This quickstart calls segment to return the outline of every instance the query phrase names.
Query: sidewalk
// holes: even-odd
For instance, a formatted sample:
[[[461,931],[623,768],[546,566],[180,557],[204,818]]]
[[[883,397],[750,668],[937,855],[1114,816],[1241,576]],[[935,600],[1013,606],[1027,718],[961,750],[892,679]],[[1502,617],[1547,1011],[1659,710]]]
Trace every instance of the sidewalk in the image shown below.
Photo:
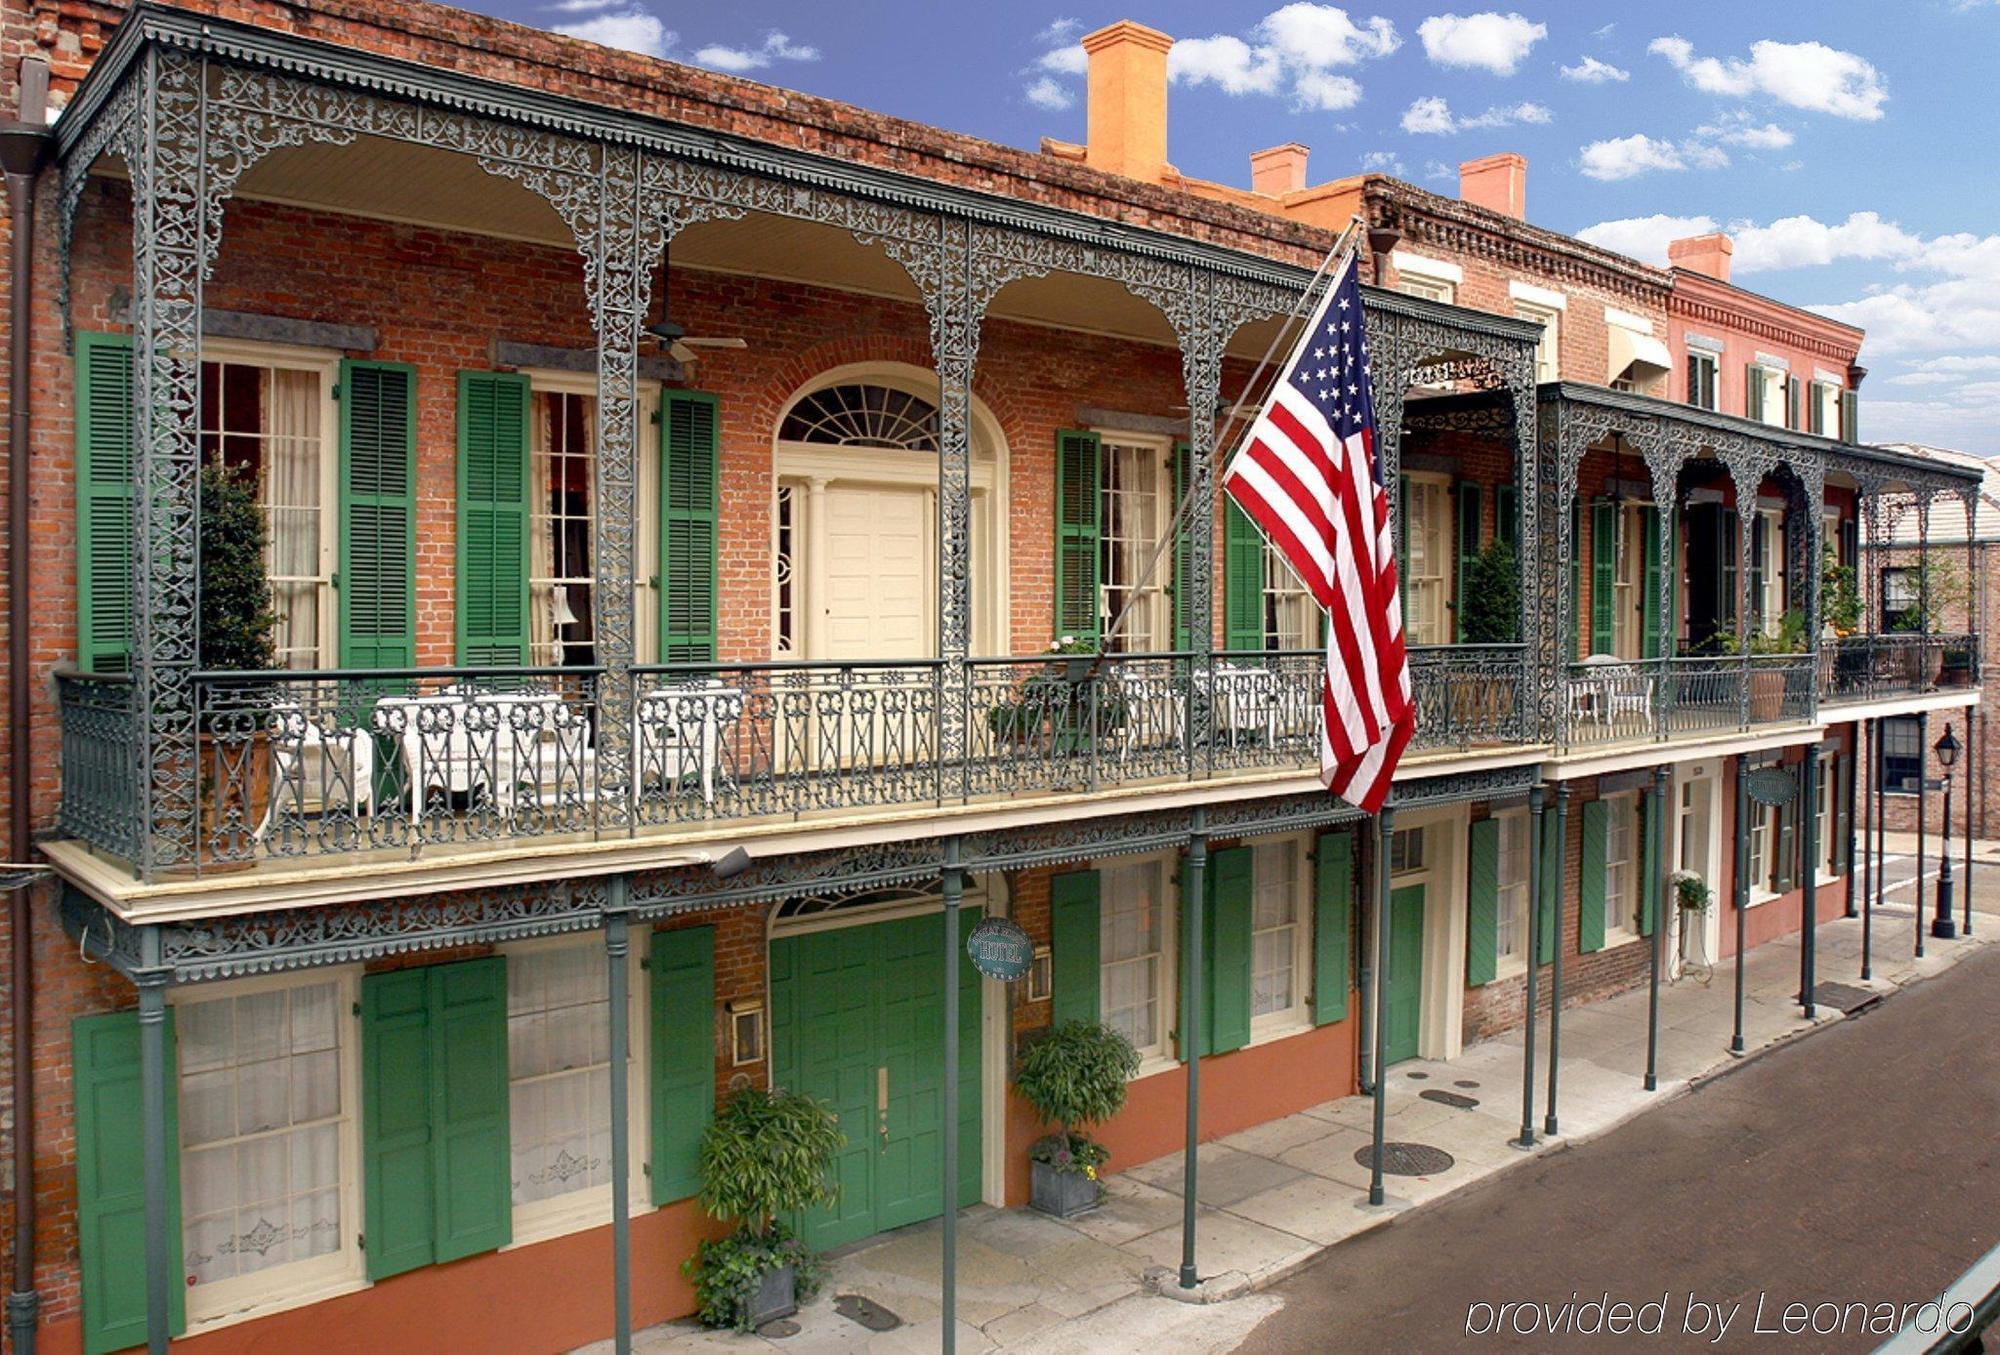
[[[1331,1245],[1537,1155],[1600,1134],[1737,1062],[1727,1051],[1733,1024],[1734,968],[1725,962],[1706,985],[1688,979],[1660,989],[1659,1091],[1643,1091],[1647,1028],[1647,989],[1562,1013],[1558,1138],[1541,1138],[1547,1091],[1547,1020],[1538,1024],[1535,1152],[1519,1150],[1523,1039],[1519,1031],[1478,1044],[1451,1063],[1404,1062],[1390,1070],[1386,1140],[1442,1150],[1452,1161],[1429,1175],[1388,1177],[1389,1206],[1365,1208],[1373,1102],[1348,1097],[1201,1145],[1196,1256],[1210,1288],[1247,1297],[1208,1306],[1172,1302],[1147,1291],[1148,1268],[1177,1266],[1180,1253],[1180,1153],[1107,1178],[1104,1205],[1072,1221],[981,1205],[960,1215],[957,1346],[963,1352],[1221,1351],[1231,1349],[1278,1301],[1255,1292],[1294,1272]],[[703,1332],[685,1321],[637,1332],[634,1349],[646,1352],[934,1352],[940,1348],[940,1224],[932,1220],[828,1256],[823,1293],[796,1317],[797,1333],[784,1337]],[[1844,919],[1821,925],[1816,951],[1822,1003],[1810,1024],[1796,1002],[1800,939],[1788,937],[1752,951],[1746,969],[1745,1038],[1750,1055],[1844,1016],[1840,1010],[1949,968],[1976,948],[2000,941],[2000,918],[1981,909],[1972,939],[1926,942],[1926,958],[1914,960],[1911,925],[1876,922],[1871,983],[1859,982],[1860,922]],[[834,1310],[839,1295],[864,1295],[903,1319],[893,1331],[875,1333]]]

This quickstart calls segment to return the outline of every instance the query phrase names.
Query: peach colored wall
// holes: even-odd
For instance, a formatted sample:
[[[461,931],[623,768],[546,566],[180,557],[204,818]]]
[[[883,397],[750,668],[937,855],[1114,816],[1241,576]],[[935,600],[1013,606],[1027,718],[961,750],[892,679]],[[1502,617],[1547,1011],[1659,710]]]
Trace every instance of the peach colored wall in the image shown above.
[[[1784,359],[1802,384],[1814,380],[1816,368],[1838,376],[1842,389],[1848,386],[1847,369],[1858,358],[1861,334],[1745,291],[1678,269],[1667,315],[1667,346],[1675,364],[1666,386],[1669,399],[1687,401],[1687,337],[1690,332],[1724,342],[1718,360],[1717,411],[1743,417],[1746,411],[1746,366],[1761,354]],[[1807,421],[1802,406],[1801,427]]]

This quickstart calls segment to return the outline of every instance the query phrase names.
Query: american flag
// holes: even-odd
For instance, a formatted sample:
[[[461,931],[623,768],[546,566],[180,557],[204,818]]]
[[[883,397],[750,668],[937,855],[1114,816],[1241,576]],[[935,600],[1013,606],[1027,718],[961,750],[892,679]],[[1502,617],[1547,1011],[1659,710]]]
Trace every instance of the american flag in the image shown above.
[[[1323,298],[1224,476],[1225,489],[1281,554],[1329,616],[1322,699],[1321,778],[1333,793],[1371,814],[1380,809],[1415,723],[1388,497],[1377,458],[1369,360],[1355,256],[1350,254]]]

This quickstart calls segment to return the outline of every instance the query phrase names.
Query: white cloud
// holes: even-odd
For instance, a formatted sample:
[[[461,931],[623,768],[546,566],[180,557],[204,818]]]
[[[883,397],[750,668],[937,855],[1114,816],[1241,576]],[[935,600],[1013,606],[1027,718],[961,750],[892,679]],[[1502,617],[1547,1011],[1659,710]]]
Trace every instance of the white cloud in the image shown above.
[[[1484,113],[1460,119],[1452,113],[1445,99],[1436,95],[1416,99],[1403,114],[1400,125],[1405,132],[1416,134],[1448,134],[1461,131],[1521,124],[1547,124],[1553,116],[1545,106],[1530,102],[1488,108]]]
[[[1932,385],[1953,383],[1967,376],[1987,373],[2000,374],[2000,353],[1967,356],[1953,355],[1924,360],[1911,364],[1910,370],[1878,379],[1884,384],[1897,385]],[[1991,385],[1982,381],[1981,386]]]
[[[1705,126],[1696,129],[1696,136],[1712,138],[1728,144],[1755,150],[1779,150],[1791,146],[1795,139],[1793,132],[1774,123],[1766,123],[1761,126],[1745,125],[1731,127]]]
[[[1502,75],[1512,75],[1534,44],[1547,35],[1547,27],[1515,13],[1484,12],[1466,16],[1447,14],[1428,18],[1417,28],[1428,59],[1442,66],[1478,68]]]
[[[1761,95],[1794,107],[1856,120],[1880,120],[1888,94],[1877,69],[1863,57],[1813,41],[1786,44],[1763,39],[1752,44],[1749,58],[1695,57],[1693,44],[1679,35],[1654,39],[1648,50],[1667,59],[1694,87],[1711,94],[1742,98]]]
[[[1050,111],[1059,111],[1072,107],[1075,97],[1063,86],[1053,79],[1045,76],[1034,81],[1025,88],[1024,95],[1031,104]]]
[[[568,14],[593,13],[608,9],[628,3],[628,0],[556,0],[546,7],[550,12]]]
[[[1587,177],[1605,182],[1618,181],[1657,171],[1678,171],[1690,168],[1719,168],[1729,164],[1728,155],[1719,148],[1690,141],[1677,144],[1642,134],[1588,143],[1579,153],[1580,171]]]
[[[1377,16],[1358,26],[1345,10],[1335,6],[1300,2],[1288,4],[1268,14],[1258,27],[1258,34],[1300,65],[1316,69],[1359,64],[1362,60],[1387,56],[1397,50],[1402,43],[1391,20]]]
[[[667,29],[656,16],[634,10],[622,14],[601,16],[566,25],[558,25],[555,31],[578,38],[655,57],[664,56],[674,48],[678,40],[674,32]]]
[[[694,53],[694,60],[699,64],[731,73],[738,73],[767,67],[780,60],[810,62],[820,60],[820,52],[815,47],[792,43],[784,33],[771,29],[760,46],[755,48],[736,48],[720,45],[705,46]]]
[[[1060,17],[1053,20],[1037,35],[1036,40],[1040,45],[1051,45],[1070,42],[1079,35],[1082,28],[1081,20],[1072,17]]]
[[[1718,223],[1711,217],[1656,214],[1649,216],[1600,222],[1577,232],[1577,238],[1594,245],[1617,252],[1659,267],[1667,266],[1667,244],[1672,240],[1710,233],[1718,229]]]
[[[1212,84],[1230,95],[1288,96],[1297,109],[1337,112],[1355,106],[1363,96],[1359,82],[1336,71],[1391,54],[1402,42],[1390,20],[1376,16],[1358,22],[1345,10],[1333,5],[1290,3],[1266,15],[1246,36],[1223,34],[1177,40],[1169,55],[1170,80],[1187,85]]]
[[[1424,167],[1424,177],[1431,180],[1451,180],[1455,179],[1457,171],[1440,160],[1427,160]]]
[[[1034,64],[1035,69],[1053,74],[1080,76],[1086,74],[1088,61],[1087,55],[1081,45],[1073,42],[1044,51]]]
[[[1341,111],[1357,105],[1362,97],[1362,88],[1354,78],[1321,71],[1301,71],[1294,79],[1293,94],[1295,104],[1302,109],[1322,111]]]
[[[1283,65],[1276,51],[1269,47],[1253,47],[1232,34],[1176,41],[1169,55],[1169,74],[1172,81],[1189,84],[1214,84],[1230,95],[1279,93],[1283,82]]]
[[[1985,266],[1980,252],[1990,245],[2000,245],[2000,237],[1945,236],[1927,243],[1874,212],[1856,212],[1838,224],[1825,224],[1805,215],[1778,219],[1764,226],[1743,219],[1723,224],[1707,215],[1677,216],[1662,214],[1602,222],[1578,232],[1578,238],[1654,264],[1665,265],[1669,241],[1724,229],[1732,237],[1732,272],[1745,274],[1827,264],[1847,260],[1922,260],[1934,270],[1969,273]]]
[[[1594,56],[1584,55],[1576,65],[1559,67],[1559,74],[1564,79],[1576,82],[1592,84],[1630,81],[1630,72],[1600,60]]]
[[[1364,154],[1361,160],[1361,167],[1364,171],[1380,173],[1397,177],[1407,177],[1407,170],[1405,164],[1395,153],[1388,151],[1373,151]]]

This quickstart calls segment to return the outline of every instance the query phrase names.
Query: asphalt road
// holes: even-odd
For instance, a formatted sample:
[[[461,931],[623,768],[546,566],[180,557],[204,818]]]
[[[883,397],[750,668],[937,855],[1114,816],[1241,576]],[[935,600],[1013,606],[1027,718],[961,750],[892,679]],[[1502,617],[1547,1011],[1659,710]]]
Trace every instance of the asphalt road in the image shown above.
[[[1621,1349],[1867,1351],[1879,1344],[1880,1305],[1914,1305],[1934,1296],[2000,1239],[2000,947],[1894,996],[1858,1017],[1773,1050],[1598,1139],[1547,1155],[1343,1245],[1275,1289],[1285,1303],[1239,1349],[1254,1352]],[[1632,1320],[1659,1333],[1577,1333],[1605,1298],[1633,1304]],[[1798,1302],[1823,1325],[1842,1329],[1784,1334],[1784,1309]],[[1734,1317],[1715,1343],[1715,1304]]]

